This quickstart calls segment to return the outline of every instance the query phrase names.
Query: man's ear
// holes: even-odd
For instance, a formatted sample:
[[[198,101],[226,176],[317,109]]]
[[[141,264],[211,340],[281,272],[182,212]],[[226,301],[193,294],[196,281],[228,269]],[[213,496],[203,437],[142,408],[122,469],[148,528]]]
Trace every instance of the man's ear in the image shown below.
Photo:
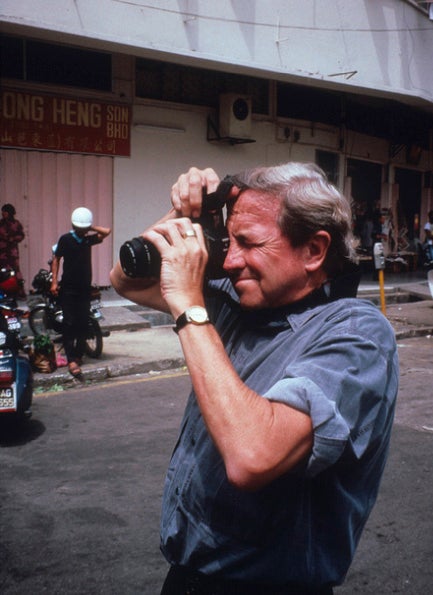
[[[306,244],[306,259],[305,266],[307,271],[314,272],[318,270],[323,264],[327,254],[331,241],[331,235],[326,231],[322,230],[315,233]]]

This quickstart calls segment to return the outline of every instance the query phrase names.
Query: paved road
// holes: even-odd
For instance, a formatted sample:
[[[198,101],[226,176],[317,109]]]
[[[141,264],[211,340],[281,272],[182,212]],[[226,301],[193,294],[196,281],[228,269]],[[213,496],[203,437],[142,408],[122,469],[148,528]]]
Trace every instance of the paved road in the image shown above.
[[[433,518],[431,513],[433,498],[433,402],[431,389],[433,380],[433,336],[399,340],[400,370],[400,388],[389,460],[385,472],[378,500],[367,525],[345,584],[336,591],[336,595],[399,593],[416,595],[433,592]]]
[[[163,477],[175,439],[189,384],[188,376],[181,374],[144,376],[38,396],[35,400],[34,415],[26,433],[16,437],[0,436],[0,592],[4,595],[31,595],[35,593],[157,595],[167,567],[158,549],[158,524]],[[433,480],[433,405],[431,397],[431,351],[433,339],[424,337],[402,341],[399,348],[402,355],[401,388],[390,457],[377,504],[370,519],[345,585],[336,590],[336,595],[398,593],[417,595],[430,592],[433,581],[433,520],[431,512]]]
[[[36,398],[33,417],[26,432],[16,439],[3,436],[0,440],[0,590],[1,595],[67,594],[102,594],[107,595],[156,594],[166,571],[166,564],[159,551],[158,525],[163,479],[175,438],[190,379],[184,374],[175,379],[171,376],[138,380],[131,378],[108,386],[102,384]]]

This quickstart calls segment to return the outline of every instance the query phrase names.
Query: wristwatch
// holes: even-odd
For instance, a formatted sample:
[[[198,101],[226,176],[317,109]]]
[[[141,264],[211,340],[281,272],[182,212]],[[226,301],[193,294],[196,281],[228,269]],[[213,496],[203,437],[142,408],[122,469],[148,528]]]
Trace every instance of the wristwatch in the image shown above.
[[[176,321],[174,329],[176,333],[189,323],[197,325],[202,325],[207,324],[210,322],[207,311],[204,307],[200,306],[192,306],[187,308],[184,313],[179,316]]]

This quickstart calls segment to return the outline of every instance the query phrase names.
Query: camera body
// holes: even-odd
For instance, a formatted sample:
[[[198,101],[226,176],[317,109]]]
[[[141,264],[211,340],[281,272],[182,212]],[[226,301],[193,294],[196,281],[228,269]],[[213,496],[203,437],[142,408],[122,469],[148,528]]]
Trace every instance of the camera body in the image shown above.
[[[209,194],[203,189],[202,211],[200,217],[191,219],[195,223],[199,223],[202,227],[209,256],[206,274],[208,278],[213,279],[224,277],[223,265],[229,246],[229,240],[224,220],[223,209],[226,203],[231,189],[233,185],[228,175],[220,183],[216,191]],[[136,237],[121,246],[119,256],[122,269],[125,274],[132,278],[144,278],[153,277],[157,278],[160,276],[161,260],[160,254],[153,244],[141,237]]]

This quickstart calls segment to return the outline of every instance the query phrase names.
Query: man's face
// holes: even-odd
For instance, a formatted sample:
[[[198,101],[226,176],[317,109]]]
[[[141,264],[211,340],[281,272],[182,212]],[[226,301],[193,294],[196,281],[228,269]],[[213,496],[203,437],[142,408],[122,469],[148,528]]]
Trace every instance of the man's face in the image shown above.
[[[89,228],[80,228],[73,226],[76,233],[79,237],[85,237],[89,230]]]
[[[281,306],[296,301],[311,291],[307,284],[308,278],[304,264],[305,247],[293,248],[287,238],[283,236],[277,223],[280,206],[279,200],[267,194],[252,190],[246,190],[240,195],[228,217],[227,225],[230,241],[230,246],[224,264],[224,269],[228,273],[239,296],[242,307],[252,309]]]

